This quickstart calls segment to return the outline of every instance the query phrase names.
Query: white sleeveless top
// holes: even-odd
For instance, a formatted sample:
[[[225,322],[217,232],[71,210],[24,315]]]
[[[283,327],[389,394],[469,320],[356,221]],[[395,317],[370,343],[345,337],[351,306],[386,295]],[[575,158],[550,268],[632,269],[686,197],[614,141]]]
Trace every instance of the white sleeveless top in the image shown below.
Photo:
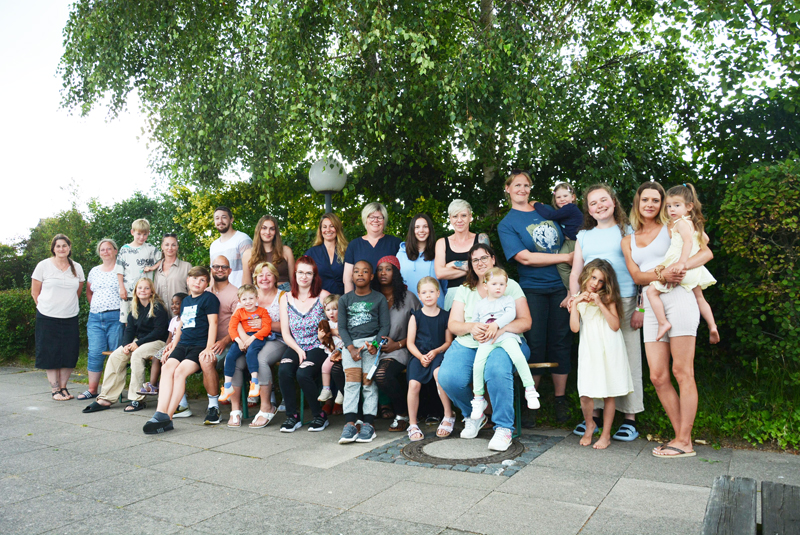
[[[640,270],[644,272],[654,268],[659,265],[663,261],[670,246],[671,241],[667,227],[664,225],[659,233],[653,241],[645,247],[637,247],[635,234],[631,234],[631,256],[633,261],[638,265]]]

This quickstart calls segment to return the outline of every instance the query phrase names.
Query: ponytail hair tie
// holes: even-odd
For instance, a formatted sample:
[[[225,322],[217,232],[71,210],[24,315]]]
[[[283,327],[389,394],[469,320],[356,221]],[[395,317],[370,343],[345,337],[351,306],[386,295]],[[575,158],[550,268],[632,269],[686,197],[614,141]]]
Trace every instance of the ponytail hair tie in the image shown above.
[[[688,187],[686,183],[683,183],[684,188],[685,187]]]

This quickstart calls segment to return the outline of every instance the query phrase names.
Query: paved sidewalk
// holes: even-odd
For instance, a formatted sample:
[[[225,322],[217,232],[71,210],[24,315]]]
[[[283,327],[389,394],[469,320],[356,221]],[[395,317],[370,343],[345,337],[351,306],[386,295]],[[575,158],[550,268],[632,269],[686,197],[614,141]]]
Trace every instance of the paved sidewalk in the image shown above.
[[[537,435],[566,436],[511,477],[451,471],[356,459],[361,455],[400,437],[386,431],[387,421],[378,424],[378,437],[372,444],[337,445],[342,419],[337,417],[323,433],[310,433],[304,428],[290,435],[278,432],[281,417],[264,430],[228,429],[224,424],[229,409],[223,408],[223,423],[217,426],[202,426],[206,404],[199,399],[192,402],[193,417],[176,421],[175,430],[156,437],[142,434],[142,426],[153,410],[124,415],[120,406],[95,414],[83,414],[84,401],[52,402],[44,372],[0,368],[0,533],[231,534],[235,533],[284,534],[441,534],[474,533],[497,534],[698,534],[712,482],[716,475],[728,474],[800,485],[800,456],[697,446],[698,456],[690,459],[656,459],[649,453],[654,445],[642,440],[614,444],[604,452],[579,447],[578,438],[561,430],[534,430]],[[69,390],[76,396],[84,385],[73,385]]]

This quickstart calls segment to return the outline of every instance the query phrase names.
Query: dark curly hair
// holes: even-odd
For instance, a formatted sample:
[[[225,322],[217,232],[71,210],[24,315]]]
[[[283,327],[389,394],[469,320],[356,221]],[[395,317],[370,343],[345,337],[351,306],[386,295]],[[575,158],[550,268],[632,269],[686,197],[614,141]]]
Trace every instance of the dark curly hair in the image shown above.
[[[392,282],[391,282],[394,301],[394,308],[397,309],[401,308],[404,304],[407,290],[407,286],[404,282],[399,269],[392,264],[390,264],[392,271]],[[376,271],[376,275],[373,279],[372,284],[372,288],[377,291],[381,292],[381,286],[379,278],[377,275],[377,268]]]

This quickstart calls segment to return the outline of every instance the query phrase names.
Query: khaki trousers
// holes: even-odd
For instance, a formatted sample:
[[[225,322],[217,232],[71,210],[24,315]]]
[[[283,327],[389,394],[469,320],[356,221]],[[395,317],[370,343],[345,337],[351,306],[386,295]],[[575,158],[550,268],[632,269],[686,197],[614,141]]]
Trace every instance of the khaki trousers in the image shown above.
[[[116,402],[125,386],[127,363],[131,363],[131,378],[128,393],[128,400],[143,401],[145,396],[138,394],[138,390],[142,387],[145,379],[146,365],[149,359],[167,344],[162,341],[154,341],[139,346],[132,354],[125,354],[121,345],[109,357],[106,363],[101,392],[98,398],[112,403]]]

